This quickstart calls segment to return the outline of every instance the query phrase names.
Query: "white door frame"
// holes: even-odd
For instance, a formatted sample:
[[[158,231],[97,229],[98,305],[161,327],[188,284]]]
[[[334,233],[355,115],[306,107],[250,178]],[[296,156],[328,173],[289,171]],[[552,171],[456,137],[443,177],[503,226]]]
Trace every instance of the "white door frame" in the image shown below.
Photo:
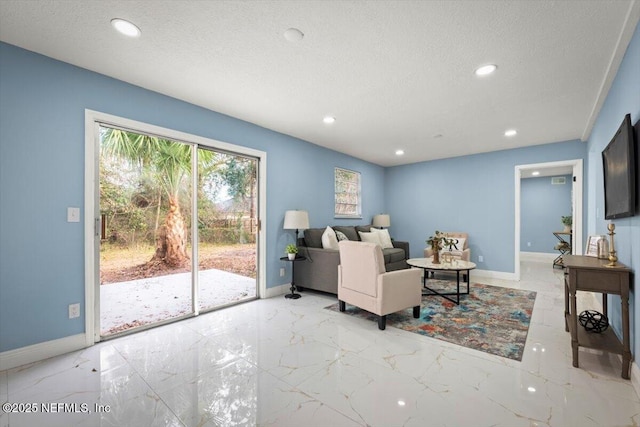
[[[575,178],[572,182],[573,194],[572,201],[573,223],[573,235],[572,254],[577,255],[582,255],[583,236],[583,160],[581,159],[542,163],[522,165],[515,166],[515,217],[514,268],[515,280],[520,280],[520,252],[521,230],[521,188],[522,170],[529,169],[541,169],[571,166],[573,170],[573,177]]]
[[[235,153],[252,157],[258,159],[259,198],[258,203],[258,257],[257,261],[258,297],[263,299],[266,295],[266,228],[261,225],[266,223],[266,211],[267,153],[262,151],[215,140],[124,118],[104,113],[85,109],[85,201],[84,205],[85,259],[85,342],[87,346],[92,345],[100,340],[99,315],[99,295],[96,291],[99,281],[99,270],[96,262],[99,246],[99,239],[96,239],[100,232],[98,196],[99,192],[99,125],[103,124],[159,136],[178,141],[192,143],[222,151]]]

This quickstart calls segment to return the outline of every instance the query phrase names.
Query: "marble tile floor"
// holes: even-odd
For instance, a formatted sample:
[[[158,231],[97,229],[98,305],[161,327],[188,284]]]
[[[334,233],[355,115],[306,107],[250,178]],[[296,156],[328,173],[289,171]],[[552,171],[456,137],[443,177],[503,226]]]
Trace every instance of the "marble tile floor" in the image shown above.
[[[98,344],[86,349],[0,373],[0,402],[34,404],[39,413],[0,413],[0,427],[41,426],[370,426],[635,426],[640,424],[640,401],[629,380],[620,379],[621,362],[615,357],[580,350],[581,369],[572,367],[569,335],[564,330],[563,316],[562,271],[552,269],[550,262],[523,262],[521,282],[476,279],[480,282],[538,291],[523,360],[519,362],[483,353],[390,327],[380,332],[376,323],[322,309],[336,300],[328,295],[306,292],[301,299],[291,300],[280,297],[255,301]],[[590,303],[590,294],[583,294],[579,310]],[[47,408],[58,412],[42,413]]]

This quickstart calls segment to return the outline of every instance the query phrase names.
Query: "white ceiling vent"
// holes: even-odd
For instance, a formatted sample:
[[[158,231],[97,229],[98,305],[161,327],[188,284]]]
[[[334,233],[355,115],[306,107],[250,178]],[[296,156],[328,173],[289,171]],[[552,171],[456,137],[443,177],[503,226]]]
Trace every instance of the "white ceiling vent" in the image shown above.
[[[552,177],[551,180],[552,185],[562,185],[566,184],[566,178],[564,177]]]

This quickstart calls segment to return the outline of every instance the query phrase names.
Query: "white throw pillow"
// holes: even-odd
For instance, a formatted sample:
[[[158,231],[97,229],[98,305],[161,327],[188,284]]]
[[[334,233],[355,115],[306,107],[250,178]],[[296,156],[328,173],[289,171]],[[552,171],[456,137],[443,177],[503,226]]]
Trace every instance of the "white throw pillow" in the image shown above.
[[[381,229],[371,228],[371,232],[373,232],[377,233],[379,238],[382,249],[386,249],[393,248],[393,244],[391,238],[387,229]]]
[[[327,226],[321,237],[322,245],[324,249],[331,249],[338,250],[338,242],[335,231],[329,226]]]
[[[346,241],[350,240],[348,238],[343,232],[339,231],[335,231],[336,236],[338,241]]]
[[[452,250],[456,250],[463,251],[465,243],[466,238],[452,238],[458,241],[457,242],[455,246],[452,246]],[[448,250],[448,247],[447,248]]]
[[[360,236],[362,242],[374,243],[380,246],[382,246],[379,238],[379,234],[378,233],[370,232],[358,232]]]

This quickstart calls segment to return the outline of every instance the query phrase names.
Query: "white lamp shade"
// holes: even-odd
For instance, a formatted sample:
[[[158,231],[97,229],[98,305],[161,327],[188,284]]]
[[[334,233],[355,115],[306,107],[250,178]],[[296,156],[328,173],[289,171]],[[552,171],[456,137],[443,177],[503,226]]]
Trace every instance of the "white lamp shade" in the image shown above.
[[[307,211],[294,210],[286,211],[284,221],[284,229],[290,229],[303,230],[309,228],[309,219]]]
[[[386,214],[380,214],[374,216],[372,221],[372,225],[375,227],[390,227],[390,215]]]

